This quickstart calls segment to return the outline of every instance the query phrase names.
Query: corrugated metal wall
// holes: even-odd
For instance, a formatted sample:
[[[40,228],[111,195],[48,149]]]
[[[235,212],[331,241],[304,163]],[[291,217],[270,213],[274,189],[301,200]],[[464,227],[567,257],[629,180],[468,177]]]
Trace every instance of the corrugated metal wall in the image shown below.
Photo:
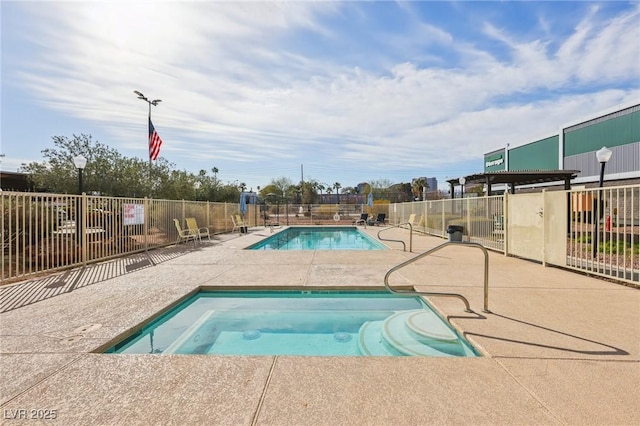
[[[629,172],[636,172],[640,170],[640,142],[614,147],[609,147],[612,152],[612,156],[606,166],[605,170],[606,174],[622,173]],[[564,162],[564,169],[569,170],[581,170],[577,177],[590,176],[598,176],[600,172],[600,166],[593,151],[565,157]]]

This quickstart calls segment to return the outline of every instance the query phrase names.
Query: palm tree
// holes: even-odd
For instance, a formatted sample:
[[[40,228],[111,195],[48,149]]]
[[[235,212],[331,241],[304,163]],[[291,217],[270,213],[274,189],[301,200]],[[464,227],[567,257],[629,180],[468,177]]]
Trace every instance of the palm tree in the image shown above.
[[[322,194],[326,187],[324,184],[320,183],[317,184],[317,189],[321,196],[321,203],[323,199]]]
[[[412,186],[412,191],[415,196],[420,200],[424,200],[424,193],[423,188],[428,188],[428,186],[425,178],[418,178],[413,181]]]
[[[339,182],[335,182],[333,185],[336,191],[336,195],[337,203],[338,205],[340,201],[339,198],[339,189],[341,188],[341,184]]]

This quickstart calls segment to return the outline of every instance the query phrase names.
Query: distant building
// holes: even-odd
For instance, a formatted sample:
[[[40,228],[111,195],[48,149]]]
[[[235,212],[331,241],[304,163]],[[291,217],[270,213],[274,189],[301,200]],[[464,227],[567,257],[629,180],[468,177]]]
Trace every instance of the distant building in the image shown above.
[[[2,191],[12,191],[23,192],[27,191],[32,190],[28,174],[2,171],[0,174],[0,187]]]
[[[434,192],[438,190],[438,185],[437,178],[433,177],[431,178],[427,178],[426,180],[428,188],[427,190],[428,194],[430,192]]]
[[[622,185],[640,182],[640,104],[636,101],[560,125],[558,129],[541,137],[529,139],[526,143],[509,144],[484,154],[484,172],[507,172],[563,170],[578,170],[577,176],[572,183],[595,187],[598,183],[601,167],[594,153],[605,145],[612,151],[611,160],[606,164],[605,177],[607,185]]]

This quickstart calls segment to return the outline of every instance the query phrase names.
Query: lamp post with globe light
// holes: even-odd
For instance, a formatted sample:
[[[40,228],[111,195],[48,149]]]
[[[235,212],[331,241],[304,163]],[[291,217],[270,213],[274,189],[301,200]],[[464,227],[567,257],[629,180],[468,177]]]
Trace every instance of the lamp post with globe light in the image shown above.
[[[87,160],[83,155],[79,155],[73,158],[74,164],[78,171],[78,196],[76,203],[76,240],[79,246],[82,246],[82,244],[84,233],[84,221],[82,217],[82,204],[83,182],[83,171],[87,164]]]
[[[463,202],[464,196],[464,192],[466,180],[464,177],[460,177],[459,179],[459,183],[461,186],[461,214],[465,213],[464,212],[464,207]]]
[[[594,208],[594,215],[595,229],[593,238],[592,251],[593,257],[596,257],[598,249],[599,221],[604,205],[601,199],[602,197],[602,190],[598,190],[598,196]],[[603,146],[600,150],[596,151],[596,158],[600,165],[599,188],[603,187],[605,166],[612,156],[612,151],[605,146]]]

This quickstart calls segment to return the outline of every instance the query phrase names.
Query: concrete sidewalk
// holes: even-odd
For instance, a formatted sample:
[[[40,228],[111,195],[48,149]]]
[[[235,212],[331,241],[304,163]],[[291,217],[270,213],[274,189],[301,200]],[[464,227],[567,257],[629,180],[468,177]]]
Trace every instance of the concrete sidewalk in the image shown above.
[[[34,423],[33,417],[57,417],[42,423],[123,425],[142,424],[302,425],[543,424],[640,425],[640,290],[490,252],[489,313],[483,312],[483,252],[460,246],[449,246],[390,275],[391,285],[411,285],[423,291],[458,292],[468,298],[475,313],[467,313],[459,299],[429,297],[430,303],[471,341],[484,354],[483,358],[229,356],[113,355],[93,353],[201,287],[382,288],[384,275],[391,267],[443,242],[440,238],[414,235],[414,253],[403,252],[400,243],[387,243],[393,250],[360,252],[304,251],[247,251],[241,249],[271,234],[269,229],[259,229],[226,241],[203,245],[189,253],[0,314],[1,424]],[[407,230],[391,230],[386,235],[407,239]],[[374,236],[380,228],[369,228],[365,231]]]

